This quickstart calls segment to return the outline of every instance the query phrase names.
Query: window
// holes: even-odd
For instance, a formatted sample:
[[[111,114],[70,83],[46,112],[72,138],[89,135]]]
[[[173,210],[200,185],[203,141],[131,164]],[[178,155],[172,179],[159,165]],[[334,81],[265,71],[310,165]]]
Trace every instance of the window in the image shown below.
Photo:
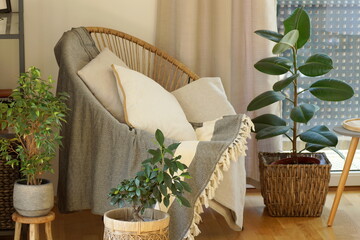
[[[359,117],[360,113],[359,99],[360,77],[360,0],[278,0],[278,24],[280,32],[285,32],[281,23],[298,7],[303,6],[310,16],[312,27],[311,39],[303,48],[299,50],[299,57],[298,61],[302,63],[312,54],[321,52],[330,56],[333,60],[334,70],[327,74],[318,78],[333,78],[345,81],[352,86],[355,92],[354,97],[346,101],[340,102],[323,102],[318,100],[309,93],[303,94],[302,98],[306,101],[316,104],[321,108],[315,117],[306,125],[302,124],[300,131],[304,130],[319,124],[328,126],[331,130],[336,125],[341,125],[342,121],[346,119]],[[333,166],[333,170],[341,170],[344,162],[341,158],[337,158],[336,154],[330,153]],[[350,139],[346,137],[339,137],[338,149],[344,149],[343,153],[346,154]],[[300,82],[302,86],[307,86],[314,82],[314,78],[309,78],[301,75]],[[352,169],[360,171],[360,151],[355,157]],[[290,104],[284,104],[283,109],[284,116],[289,116]],[[290,149],[290,145],[285,143],[284,147]],[[290,57],[290,52],[283,55]]]

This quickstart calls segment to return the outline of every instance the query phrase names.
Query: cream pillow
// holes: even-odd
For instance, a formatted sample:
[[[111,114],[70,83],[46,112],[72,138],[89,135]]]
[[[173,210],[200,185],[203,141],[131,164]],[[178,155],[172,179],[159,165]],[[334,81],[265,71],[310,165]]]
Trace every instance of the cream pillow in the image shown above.
[[[189,122],[199,123],[213,120],[222,116],[236,114],[235,110],[229,101],[228,101],[220,78],[216,77],[207,77],[205,78],[201,78],[187,85],[172,92],[182,107]]]
[[[78,74],[101,104],[118,120],[123,123],[125,122],[122,104],[122,102],[118,93],[116,81],[115,77],[112,71],[111,65],[116,64],[125,67],[127,67],[125,63],[112,52],[107,48],[105,48],[92,60],[78,72]]]
[[[174,96],[150,78],[140,73],[120,66],[112,65],[113,70],[116,77],[120,92],[123,96],[123,103],[126,123],[130,126],[147,131],[151,133],[155,133],[156,129],[160,129],[164,133],[165,137],[180,141],[189,140],[196,140],[196,135],[194,130],[188,121],[181,107]]]

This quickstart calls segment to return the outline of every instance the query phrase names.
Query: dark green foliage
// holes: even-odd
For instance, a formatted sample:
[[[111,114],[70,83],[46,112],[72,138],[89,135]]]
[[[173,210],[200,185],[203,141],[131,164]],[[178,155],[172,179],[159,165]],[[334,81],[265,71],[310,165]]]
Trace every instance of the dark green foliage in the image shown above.
[[[273,91],[267,91],[254,98],[248,105],[247,110],[252,111],[257,110],[279,101],[289,101],[293,106],[289,116],[292,121],[292,126],[287,126],[286,121],[272,114],[264,114],[253,119],[257,139],[265,139],[284,134],[288,138],[292,141],[293,154],[297,152],[296,142],[298,138],[305,142],[307,146],[299,152],[306,150],[314,152],[329,146],[333,150],[337,143],[337,136],[324,126],[316,126],[298,135],[298,124],[307,124],[315,115],[320,108],[313,104],[301,103],[301,94],[308,91],[317,98],[324,101],[342,101],[351,98],[354,94],[353,88],[341,80],[331,79],[323,79],[315,81],[309,86],[299,86],[298,79],[301,73],[310,77],[317,77],[325,74],[333,69],[333,61],[329,56],[320,53],[314,54],[307,59],[303,65],[298,66],[298,50],[306,44],[310,37],[311,28],[310,19],[306,11],[302,8],[298,8],[283,22],[285,29],[284,35],[274,32],[265,30],[261,30],[254,32],[257,34],[276,43],[273,49],[273,54],[279,54],[290,50],[292,54],[292,59],[281,57],[272,57],[263,59],[257,62],[254,67],[261,72],[272,75],[278,75],[287,74],[288,76],[273,85]],[[289,88],[292,93],[290,98],[286,92]],[[287,133],[292,131],[292,135]]]
[[[46,80],[41,79],[40,70],[32,66],[26,73],[21,74],[18,82],[19,86],[13,90],[12,97],[14,101],[7,103],[0,103],[1,130],[10,127],[15,134],[15,138],[11,139],[0,139],[0,159],[7,159],[7,163],[13,166],[20,165],[22,175],[27,176],[27,183],[33,185],[40,184],[40,175],[45,172],[53,172],[51,165],[51,161],[55,156],[56,146],[61,143],[62,137],[58,135],[68,109],[64,102],[68,99],[68,95],[62,92],[57,97],[51,92],[53,80],[50,77]],[[14,158],[14,152],[17,157]]]
[[[183,196],[185,192],[191,192],[191,187],[184,181],[184,178],[191,178],[187,170],[188,167],[180,161],[181,156],[174,156],[175,151],[179,145],[179,143],[175,143],[168,146],[169,147],[164,146],[164,134],[158,129],[155,134],[156,140],[159,147],[156,149],[152,149],[148,150],[152,157],[142,162],[142,170],[138,172],[134,178],[124,180],[115,188],[111,189],[108,195],[111,199],[111,204],[122,207],[127,203],[132,204],[134,211],[134,216],[135,220],[141,220],[140,214],[147,208],[151,208],[158,202],[163,202],[165,206],[169,206],[170,202],[170,196],[174,196],[179,203],[184,206],[190,207],[190,204],[187,199]]]

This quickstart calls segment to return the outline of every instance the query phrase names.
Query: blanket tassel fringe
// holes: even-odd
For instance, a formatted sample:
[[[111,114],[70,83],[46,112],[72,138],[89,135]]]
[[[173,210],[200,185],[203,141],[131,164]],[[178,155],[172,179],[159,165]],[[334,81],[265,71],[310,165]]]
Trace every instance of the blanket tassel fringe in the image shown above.
[[[194,216],[190,227],[184,239],[185,240],[194,240],[196,236],[200,234],[200,229],[199,231],[198,224],[202,221],[200,214],[204,212],[202,206],[204,205],[207,209],[209,206],[209,200],[213,199],[215,195],[216,190],[223,178],[223,171],[227,171],[229,169],[231,161],[237,161],[239,156],[246,156],[247,144],[247,138],[250,138],[251,129],[255,128],[249,117],[244,115],[242,119],[243,124],[239,132],[237,137],[234,141],[221,156],[220,160],[217,164],[208,184],[203,191],[195,203],[194,210]]]

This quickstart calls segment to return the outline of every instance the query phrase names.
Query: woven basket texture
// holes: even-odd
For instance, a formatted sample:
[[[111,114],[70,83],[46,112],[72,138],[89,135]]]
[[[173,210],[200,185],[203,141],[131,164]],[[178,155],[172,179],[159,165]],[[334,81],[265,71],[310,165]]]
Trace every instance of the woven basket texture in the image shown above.
[[[331,164],[324,153],[302,153],[297,156],[315,157],[320,160],[320,164],[299,164],[277,165],[271,165],[272,162],[281,159],[291,157],[291,153],[259,153],[261,193],[270,216],[299,217],[317,217],[321,215],[326,198],[330,177]]]
[[[18,168],[14,169],[10,166],[5,164],[6,162],[0,158],[0,230],[10,230],[14,229],[14,224],[10,216],[16,211],[13,207],[13,190],[14,182],[20,177]]]
[[[104,234],[104,240],[169,240],[169,234],[168,227],[162,230],[163,231],[158,231],[143,233],[138,234],[136,233],[113,231],[108,228],[105,227]]]

